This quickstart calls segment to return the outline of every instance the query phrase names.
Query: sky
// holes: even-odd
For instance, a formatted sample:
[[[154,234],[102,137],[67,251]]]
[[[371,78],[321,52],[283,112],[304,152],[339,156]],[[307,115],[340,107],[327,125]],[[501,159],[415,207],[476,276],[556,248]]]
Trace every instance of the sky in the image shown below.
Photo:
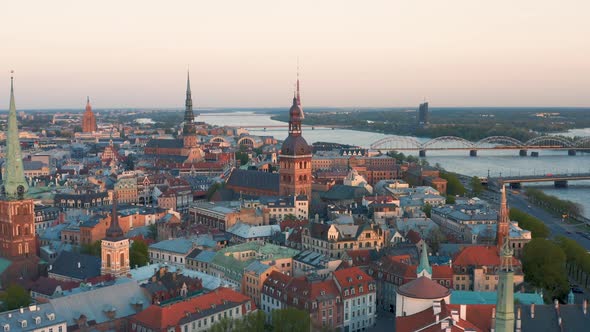
[[[184,107],[186,69],[190,67],[193,98],[196,108],[223,107],[289,107],[299,59],[303,106],[392,107],[415,106],[426,98],[432,106],[590,106],[590,1],[586,0],[384,0],[351,1],[345,0],[235,0],[179,0],[161,1],[141,0],[64,1],[2,0],[0,15],[0,82],[6,93],[0,93],[0,109],[8,106],[10,70],[14,70],[17,107],[21,109],[38,108],[83,108],[87,95],[95,108],[142,107]]]

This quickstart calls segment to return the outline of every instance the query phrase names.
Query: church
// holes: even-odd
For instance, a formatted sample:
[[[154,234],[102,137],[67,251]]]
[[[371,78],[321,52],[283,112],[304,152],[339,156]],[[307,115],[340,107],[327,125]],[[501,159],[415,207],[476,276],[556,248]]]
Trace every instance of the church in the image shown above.
[[[11,76],[11,83],[8,125],[6,138],[5,172],[2,176],[2,182],[0,202],[0,260],[4,266],[9,266],[4,271],[0,271],[3,284],[8,280],[27,279],[33,279],[37,277],[39,260],[37,256],[37,247],[35,235],[35,225],[34,200],[28,197],[29,186],[25,178],[18,130],[17,115],[15,103],[13,78]]]
[[[203,161],[204,157],[203,151],[199,146],[196,127],[194,121],[194,116],[191,92],[190,83],[190,77],[187,73],[187,84],[185,106],[184,123],[182,131],[182,138],[176,139],[153,139],[148,142],[144,150],[145,156],[153,156],[159,159],[168,159],[183,163],[191,163]]]
[[[297,88],[296,93],[293,98],[292,105],[289,111],[289,131],[288,136],[282,144],[279,156],[279,174],[250,170],[242,170],[234,169],[227,180],[226,188],[238,193],[255,196],[306,196],[308,200],[311,199],[312,175],[312,166],[311,162],[312,156],[312,148],[306,141],[302,135],[302,121],[304,117],[299,90],[299,79],[297,79]]]

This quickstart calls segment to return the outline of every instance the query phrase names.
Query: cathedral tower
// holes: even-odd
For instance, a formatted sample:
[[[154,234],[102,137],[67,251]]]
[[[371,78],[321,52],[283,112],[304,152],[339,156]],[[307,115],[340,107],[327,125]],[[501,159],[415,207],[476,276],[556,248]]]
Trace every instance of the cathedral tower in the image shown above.
[[[14,270],[12,277],[21,277],[25,278],[34,277],[37,273],[37,258],[36,253],[34,201],[26,197],[29,187],[24,175],[22,156],[19,139],[17,116],[15,104],[13,79],[11,76],[11,83],[8,125],[6,136],[6,158],[4,170],[2,177],[2,196],[0,200],[0,255],[12,261]]]
[[[118,198],[116,192],[113,192],[113,203],[111,215],[111,222],[106,232],[106,238],[101,241],[101,275],[110,274],[116,276],[124,276],[129,272],[130,266],[129,250],[130,246],[129,240],[123,236],[123,232],[118,222],[117,202]]]
[[[190,148],[197,147],[198,143],[195,124],[194,123],[194,117],[192,100],[190,84],[190,77],[188,72],[187,75],[187,86],[186,91],[185,110],[183,132],[183,144],[184,148]]]
[[[93,112],[89,101],[89,97],[87,97],[87,102],[84,114],[83,113],[82,124],[82,131],[85,133],[91,133],[96,131],[97,129],[96,118]]]
[[[297,84],[297,90],[294,96],[292,105],[289,111],[289,133],[281,148],[279,158],[280,168],[279,172],[280,176],[280,182],[279,191],[281,196],[296,195],[306,195],[309,201],[311,198],[311,182],[312,184],[311,169],[312,150],[302,135],[302,124],[303,112],[300,106],[299,89],[299,84]]]
[[[496,242],[499,249],[502,249],[504,241],[508,241],[509,229],[510,222],[509,209],[507,203],[506,190],[505,185],[502,185],[501,192],[501,202],[497,220],[497,227]]]

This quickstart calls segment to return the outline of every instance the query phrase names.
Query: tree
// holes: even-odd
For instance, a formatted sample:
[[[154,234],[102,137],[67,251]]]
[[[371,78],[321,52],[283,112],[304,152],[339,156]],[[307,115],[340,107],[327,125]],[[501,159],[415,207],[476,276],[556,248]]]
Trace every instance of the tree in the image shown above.
[[[559,298],[563,298],[567,293],[569,286],[566,270],[566,256],[563,250],[554,242],[550,240],[539,238],[534,238],[524,248],[522,260],[523,271],[525,275],[525,280],[535,286],[540,287],[546,290],[547,299]]]
[[[146,242],[142,240],[137,239],[131,244],[129,256],[130,256],[130,263],[131,267],[142,266],[147,265],[149,261],[148,256],[148,246]]]
[[[285,215],[283,220],[286,221],[293,221],[297,220],[297,217],[295,215],[291,214],[286,214],[288,215]]]
[[[431,205],[427,203],[428,204],[426,204],[422,207],[422,211],[423,211],[429,219],[431,216],[432,205],[431,207]]]
[[[224,184],[217,182],[216,182],[212,185],[211,185],[207,191],[207,192],[206,196],[208,201],[210,201],[216,191],[224,187]]]
[[[480,195],[483,191],[483,189],[484,189],[480,179],[476,176],[472,177],[470,182],[471,190],[474,196],[476,196]]]
[[[93,243],[89,244],[83,244],[82,243],[80,253],[95,256],[100,256],[101,254],[101,242],[102,241],[98,240]]]
[[[236,321],[234,331],[254,332],[261,331],[265,331],[265,314],[262,310],[258,310],[253,313],[249,314],[242,319],[238,321]]]
[[[447,193],[450,195],[458,195],[463,196],[465,193],[466,189],[455,174],[447,172],[440,172],[440,177],[446,180],[447,180]]]
[[[433,253],[434,253],[438,252],[440,248],[440,244],[448,242],[447,241],[447,236],[439,229],[441,228],[437,228],[433,230],[432,230],[429,235],[430,246],[431,248]]]
[[[451,195],[447,195],[446,198],[446,204],[455,204],[456,202],[456,201],[455,197]]]
[[[232,327],[233,323],[232,320],[227,317],[224,317],[224,318],[212,325],[210,329],[209,328],[209,332],[229,332],[234,330]],[[237,330],[239,329],[234,329]]]
[[[249,159],[248,153],[242,151],[238,151],[236,152],[235,153],[235,159],[239,161],[240,163],[240,165],[245,165],[248,163]]]
[[[549,230],[547,226],[540,220],[522,211],[515,208],[511,208],[509,214],[511,220],[517,221],[519,226],[524,229],[531,231],[533,238],[547,238],[549,235]]]
[[[157,224],[153,223],[155,224],[150,224],[148,227],[148,233],[147,237],[151,239],[156,240],[157,238]]]
[[[17,284],[11,284],[6,290],[0,297],[0,301],[3,301],[3,310],[12,310],[28,306],[31,302],[31,298],[28,292],[21,286]]]
[[[273,324],[272,332],[295,332],[310,331],[310,317],[308,312],[294,308],[286,308],[288,309],[272,310],[272,326]]]

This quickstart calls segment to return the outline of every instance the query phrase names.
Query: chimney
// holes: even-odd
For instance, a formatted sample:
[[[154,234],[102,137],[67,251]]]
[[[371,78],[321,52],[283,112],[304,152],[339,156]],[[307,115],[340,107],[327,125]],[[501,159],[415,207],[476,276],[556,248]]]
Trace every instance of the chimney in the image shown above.
[[[441,312],[441,302],[439,301],[434,301],[433,304],[433,312],[436,316],[437,315]]]
[[[535,303],[531,304],[531,319],[534,319],[535,317],[535,304],[533,304]]]
[[[554,303],[555,309],[558,310],[559,308],[559,302],[556,298],[554,301]]]
[[[466,305],[462,304],[461,306],[460,304],[460,317],[462,320],[466,320]]]
[[[588,305],[588,301],[586,298],[583,302],[583,312],[585,316],[587,313]]]
[[[562,326],[562,318],[560,317],[558,317],[558,325],[561,326]]]
[[[451,316],[454,322],[458,322],[459,320],[459,311],[455,310],[451,310]]]
[[[81,267],[81,263],[79,261],[77,264],[78,269],[82,268]]]
[[[20,313],[23,314],[24,313],[24,309],[22,306],[20,309]]]

